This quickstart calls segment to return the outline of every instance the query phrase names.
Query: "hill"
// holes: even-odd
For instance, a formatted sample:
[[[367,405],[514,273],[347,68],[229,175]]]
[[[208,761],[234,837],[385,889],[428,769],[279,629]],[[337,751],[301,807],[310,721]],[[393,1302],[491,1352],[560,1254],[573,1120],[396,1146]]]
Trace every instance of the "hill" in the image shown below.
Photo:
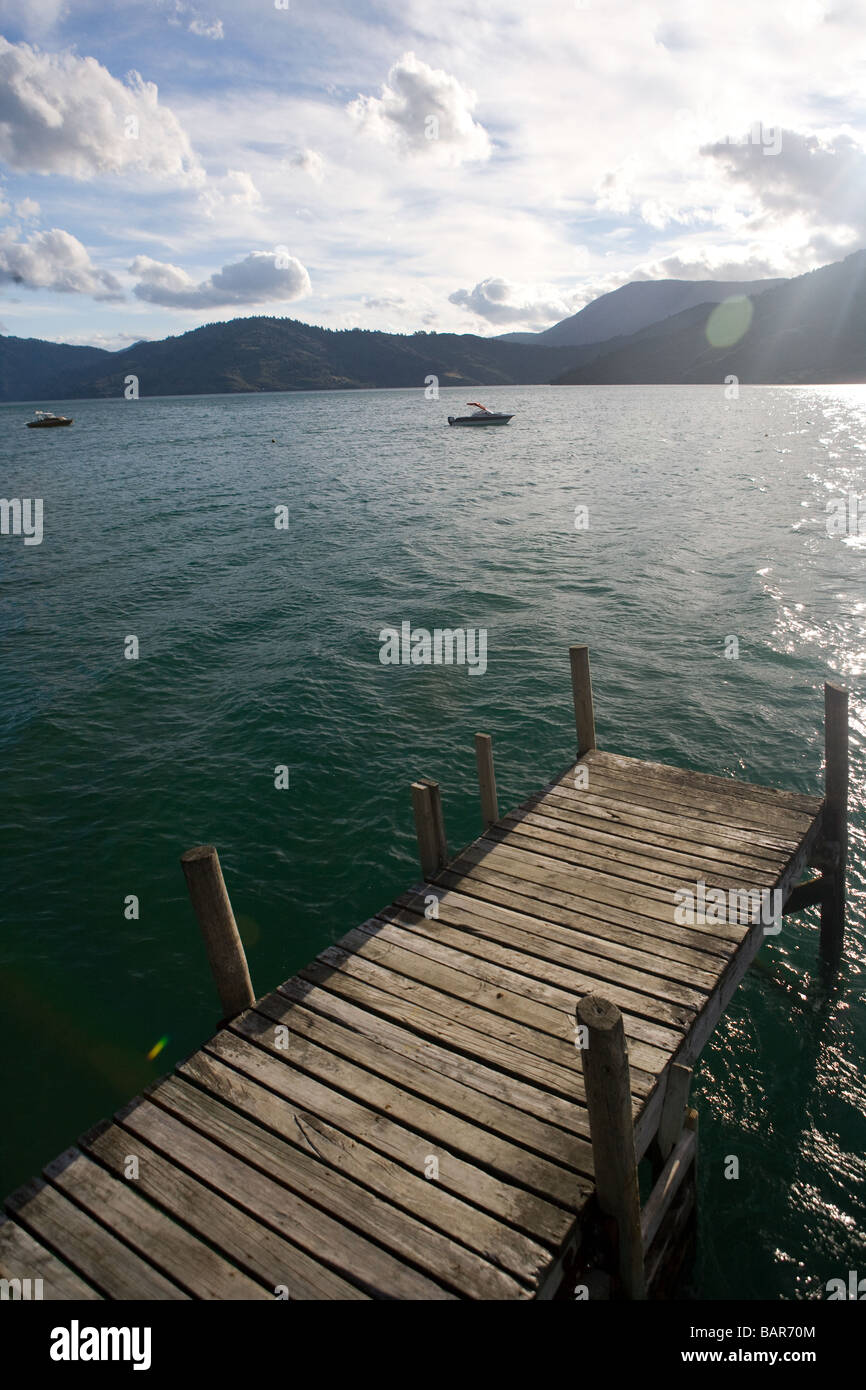
[[[787,283],[783,278],[733,282],[709,280],[693,281],[680,280],[634,281],[597,298],[577,313],[538,333],[518,333],[501,335],[500,340],[540,346],[583,346],[607,341],[617,336],[627,336],[655,323],[701,304],[718,303],[732,296],[744,294],[754,297],[771,288]]]
[[[603,345],[591,360],[585,360],[557,378],[555,384],[722,383],[727,375],[735,375],[741,383],[783,384],[866,381],[866,251],[858,251],[845,259],[763,291],[752,300],[751,319],[740,337],[729,345],[710,346],[706,328],[716,306],[705,302],[617,342]]]
[[[338,331],[311,326],[289,319],[254,317],[204,326],[177,337],[140,343],[116,352],[48,343],[40,340],[0,337],[0,401],[122,396],[127,375],[137,376],[141,395],[196,394],[261,391],[424,386],[426,376],[436,375],[441,385],[476,387],[493,384],[546,383],[576,363],[572,349],[526,347],[471,335],[421,333],[401,335],[355,329]]]

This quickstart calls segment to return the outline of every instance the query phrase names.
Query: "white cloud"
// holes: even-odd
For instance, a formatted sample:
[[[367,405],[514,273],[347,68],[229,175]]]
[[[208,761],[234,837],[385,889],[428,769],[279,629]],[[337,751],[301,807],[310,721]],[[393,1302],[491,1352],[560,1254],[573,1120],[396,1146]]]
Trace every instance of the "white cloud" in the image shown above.
[[[798,258],[779,258],[769,253],[767,248],[758,245],[734,245],[690,252],[677,253],[639,264],[627,275],[627,280],[656,280],[661,279],[739,281],[795,275],[803,272]]]
[[[866,234],[866,147],[847,131],[805,133],[783,127],[774,132],[760,127],[738,142],[717,142],[702,148],[702,153],[718,162],[737,186],[751,196],[757,221],[776,222],[803,217],[814,226],[816,236],[827,238],[844,254],[855,238]]]
[[[131,273],[140,277],[133,293],[140,299],[166,307],[202,309],[227,305],[249,305],[297,300],[311,293],[311,282],[306,268],[282,247],[273,252],[253,252],[240,261],[229,264],[198,284],[182,268],[144,256],[136,257],[130,268]]]
[[[324,161],[320,153],[313,149],[306,148],[295,153],[291,158],[289,162],[291,166],[300,170],[308,175],[315,183],[320,183],[324,177]]]
[[[250,174],[245,171],[229,169],[224,176],[210,179],[207,186],[200,192],[199,201],[203,212],[208,216],[223,215],[227,209],[239,210],[257,208],[261,206],[261,196]]]
[[[472,117],[477,97],[453,76],[440,69],[435,69],[418,59],[413,52],[406,52],[392,67],[378,97],[360,95],[346,108],[360,129],[402,153],[429,153],[441,163],[455,164],[488,159],[491,153],[491,143],[485,128]]]
[[[16,202],[15,207],[16,216],[23,220],[30,220],[39,216],[41,210],[38,202],[28,197],[26,197]]]
[[[449,302],[459,306],[494,324],[518,324],[528,328],[549,325],[575,311],[571,302],[559,296],[553,287],[516,284],[501,278],[489,278],[476,284],[472,290],[461,289],[449,295]]]
[[[141,334],[118,330],[111,332],[96,331],[82,334],[75,334],[55,335],[44,339],[47,341],[76,346],[86,346],[102,348],[108,351],[119,351],[139,341],[150,341]]]
[[[26,5],[20,0],[0,0],[0,21],[11,24],[34,37],[41,37],[56,24],[58,20],[68,12],[67,0],[27,0]]]
[[[215,40],[220,40],[224,38],[224,29],[222,19],[210,21],[197,17],[192,19],[188,27],[190,31],[198,36],[209,38]]]
[[[142,173],[187,183],[199,183],[205,178],[182,127],[170,109],[159,104],[157,87],[132,71],[122,83],[94,58],[81,58],[71,52],[49,55],[25,43],[13,44],[0,36],[0,157],[14,169],[42,174],[60,174],[80,180],[106,174]]]
[[[109,300],[122,298],[122,286],[113,275],[94,266],[86,249],[74,236],[64,230],[53,228],[46,231],[35,232],[25,241],[18,240],[15,228],[0,232],[0,283],[10,283],[32,289],[44,289],[62,292],[87,294],[97,299]]]

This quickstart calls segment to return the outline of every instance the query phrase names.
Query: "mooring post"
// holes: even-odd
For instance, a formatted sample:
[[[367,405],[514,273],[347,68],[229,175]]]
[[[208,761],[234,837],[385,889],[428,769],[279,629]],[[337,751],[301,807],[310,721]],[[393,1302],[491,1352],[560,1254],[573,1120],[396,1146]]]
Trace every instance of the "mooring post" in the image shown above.
[[[600,995],[587,995],[580,1000],[576,1009],[577,1024],[586,1028],[586,1046],[581,1048],[581,1054],[590,1128],[597,1198],[602,1212],[616,1221],[618,1271],[626,1297],[637,1300],[645,1298],[645,1283],[640,1204],[631,1102],[629,1064],[621,1012],[615,1004]]]
[[[669,1069],[661,1117],[657,1134],[657,1144],[662,1160],[666,1160],[679,1139],[685,1122],[688,1109],[688,1095],[692,1078],[692,1070],[674,1061]]]
[[[843,949],[845,918],[847,844],[847,821],[849,749],[848,691],[834,684],[825,683],[825,791],[824,836],[827,848],[832,857],[832,864],[824,871],[828,886],[821,907],[821,953],[825,961],[834,968],[839,963]]]
[[[588,645],[573,645],[569,648],[577,738],[578,759],[596,746],[593,700]]]
[[[216,848],[212,846],[198,846],[181,855],[181,862],[193,908],[203,936],[209,963],[217,988],[226,1020],[233,1018],[254,1003],[255,999],[247,962],[222,873]]]
[[[439,784],[429,779],[421,779],[411,785],[413,808],[422,874],[426,878],[432,877],[447,864],[447,845]]]
[[[475,738],[476,759],[480,792],[482,819],[484,828],[487,829],[499,820],[498,805],[491,736],[481,733],[476,733]]]

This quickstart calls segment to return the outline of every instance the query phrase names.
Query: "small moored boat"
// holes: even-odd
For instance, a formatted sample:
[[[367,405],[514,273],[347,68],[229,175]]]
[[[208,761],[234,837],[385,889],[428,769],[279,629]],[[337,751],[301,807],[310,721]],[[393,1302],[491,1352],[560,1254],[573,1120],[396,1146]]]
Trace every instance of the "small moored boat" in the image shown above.
[[[73,424],[73,418],[60,415],[46,411],[35,411],[33,419],[27,422],[27,428],[67,426]]]
[[[466,403],[473,408],[472,414],[465,416],[448,416],[448,426],[504,425],[513,418],[511,414],[490,411],[488,408],[477,402]]]

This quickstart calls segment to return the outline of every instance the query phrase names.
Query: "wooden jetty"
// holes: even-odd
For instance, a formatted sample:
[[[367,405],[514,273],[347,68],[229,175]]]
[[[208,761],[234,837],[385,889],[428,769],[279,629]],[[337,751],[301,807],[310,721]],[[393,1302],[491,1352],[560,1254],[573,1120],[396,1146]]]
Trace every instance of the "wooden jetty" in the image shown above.
[[[688,1241],[695,1209],[696,1115],[687,1102],[692,1068],[767,933],[775,934],[780,920],[756,917],[759,894],[777,892],[785,913],[821,902],[821,948],[832,968],[843,945],[847,798],[847,696],[826,686],[826,796],[805,796],[613,755],[597,750],[587,649],[571,649],[578,760],[515,811],[499,816],[490,737],[476,738],[484,834],[461,853],[449,859],[438,785],[426,780],[412,786],[423,880],[271,993],[256,1000],[214,848],[200,848],[182,861],[222,1001],[224,1022],[203,1047],[9,1198],[0,1232],[0,1274],[16,1297],[15,1281],[42,1280],[42,1297],[57,1299],[505,1299],[657,1296],[664,1291]],[[637,1167],[644,1159],[649,1175],[641,1203]]]

